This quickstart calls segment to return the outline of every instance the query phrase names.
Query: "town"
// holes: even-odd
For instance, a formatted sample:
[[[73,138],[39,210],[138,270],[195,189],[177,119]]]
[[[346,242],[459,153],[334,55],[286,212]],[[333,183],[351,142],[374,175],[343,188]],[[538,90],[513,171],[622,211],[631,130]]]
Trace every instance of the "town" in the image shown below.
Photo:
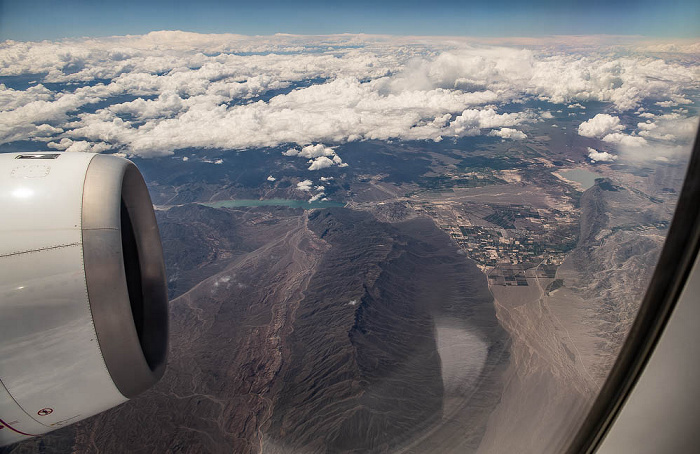
[[[578,220],[576,212],[565,212],[554,209],[537,209],[517,204],[501,205],[493,204],[459,203],[452,201],[410,201],[416,211],[432,218],[489,277],[490,285],[505,285],[528,286],[526,277],[554,278],[557,267],[561,264],[568,252],[575,247],[578,237]]]

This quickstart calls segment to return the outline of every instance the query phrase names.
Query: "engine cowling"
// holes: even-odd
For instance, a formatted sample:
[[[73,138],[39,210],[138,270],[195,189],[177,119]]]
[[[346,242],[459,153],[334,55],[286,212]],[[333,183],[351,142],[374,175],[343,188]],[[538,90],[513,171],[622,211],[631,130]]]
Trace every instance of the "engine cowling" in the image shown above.
[[[82,153],[13,153],[0,156],[0,446],[23,440],[91,416],[121,403],[152,386],[164,373],[167,355],[168,303],[161,242],[152,205],[144,180],[135,165],[126,159],[113,156]]]

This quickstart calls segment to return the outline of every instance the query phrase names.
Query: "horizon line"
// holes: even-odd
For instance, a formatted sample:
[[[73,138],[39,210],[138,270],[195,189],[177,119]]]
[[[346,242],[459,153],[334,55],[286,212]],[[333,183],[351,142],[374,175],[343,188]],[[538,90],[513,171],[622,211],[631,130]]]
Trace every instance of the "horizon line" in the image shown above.
[[[675,37],[634,34],[613,34],[603,33],[581,34],[559,34],[523,35],[496,35],[412,34],[373,33],[357,32],[324,33],[312,34],[303,34],[280,32],[269,34],[249,34],[230,32],[203,32],[178,29],[159,29],[141,33],[71,36],[55,38],[48,38],[37,40],[28,40],[8,38],[4,39],[0,43],[15,42],[34,43],[71,41],[95,39],[128,38],[135,38],[168,33],[175,33],[185,35],[220,37],[227,36],[243,38],[264,38],[279,37],[302,38],[347,37],[386,38],[448,39],[471,40],[537,40],[560,39],[584,39],[588,38],[666,41],[700,42],[700,36],[694,37],[679,36]]]

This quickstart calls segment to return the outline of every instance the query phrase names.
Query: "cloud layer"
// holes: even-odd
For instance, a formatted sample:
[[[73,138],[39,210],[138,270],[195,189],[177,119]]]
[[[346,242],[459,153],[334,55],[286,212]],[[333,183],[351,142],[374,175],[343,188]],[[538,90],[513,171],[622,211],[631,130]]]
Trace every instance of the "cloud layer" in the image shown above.
[[[691,104],[700,79],[697,55],[689,53],[681,63],[630,51],[618,57],[597,43],[588,49],[582,44],[525,49],[465,43],[453,40],[374,37],[347,35],[324,37],[277,36],[256,38],[237,35],[202,35],[180,32],[156,32],[149,35],[37,43],[5,42],[0,45],[0,76],[19,78],[25,86],[0,85],[0,144],[26,139],[46,142],[49,147],[70,151],[116,151],[143,156],[163,156],[183,148],[243,149],[287,145],[308,161],[310,171],[345,164],[330,145],[367,139],[440,140],[444,138],[483,135],[509,140],[526,140],[529,124],[551,118],[551,113],[530,107],[512,108],[530,101],[568,105],[598,101],[608,106],[608,112],[582,118],[578,133],[617,146],[643,146],[649,141],[674,141],[685,134],[673,125],[687,123],[689,130],[696,120],[682,108]],[[657,112],[642,111],[651,104]]]

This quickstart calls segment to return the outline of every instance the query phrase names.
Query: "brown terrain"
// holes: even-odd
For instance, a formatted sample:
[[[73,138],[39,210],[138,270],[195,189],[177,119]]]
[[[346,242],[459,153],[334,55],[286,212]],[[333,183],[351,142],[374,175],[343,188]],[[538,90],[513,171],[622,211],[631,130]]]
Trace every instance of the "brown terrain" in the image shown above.
[[[660,249],[676,195],[661,189],[679,187],[678,169],[660,167],[646,176],[600,169],[619,178],[601,179],[582,195],[544,169],[520,169],[497,174],[514,180],[481,186],[424,191],[408,196],[387,178],[376,176],[350,188],[358,197],[349,207],[306,211],[281,207],[218,209],[186,203],[194,195],[184,190],[177,192],[181,205],[158,211],[168,273],[171,302],[171,351],[166,375],[152,390],[117,408],[45,436],[0,450],[4,453],[181,452],[287,453],[450,453],[559,453],[574,433],[611,366],[638,307]],[[456,226],[487,228],[507,236],[524,230],[555,246],[557,240],[568,242],[555,265],[521,259],[521,285],[505,285],[508,256],[499,257],[498,265],[474,264],[492,244],[467,249]],[[523,217],[535,211],[544,217],[538,225]],[[371,166],[394,163],[378,156]]]
[[[450,440],[473,451],[478,445],[503,384],[500,379],[508,358],[508,339],[497,320],[485,277],[432,221],[421,217],[391,224],[378,221],[370,213],[341,208],[308,212],[280,208],[220,210],[187,204],[159,214],[168,267],[177,280],[170,292],[180,294],[171,303],[171,350],[167,373],[153,389],[117,408],[48,435],[8,448],[6,452],[134,452],[139,453],[190,452],[281,453],[422,451]],[[182,288],[206,273],[212,273],[188,289]]]
[[[553,286],[554,279],[542,279],[534,269],[527,273],[528,287],[491,286],[499,319],[512,338],[512,361],[506,373],[506,386],[500,403],[491,416],[479,453],[519,452],[526,453],[563,452],[584,418],[613,363],[638,309],[663,243],[664,230],[657,227],[671,217],[668,211],[672,205],[661,200],[652,200],[639,190],[615,185],[605,178],[584,193],[581,199],[581,227],[579,243],[558,269],[556,275],[558,285]]]

